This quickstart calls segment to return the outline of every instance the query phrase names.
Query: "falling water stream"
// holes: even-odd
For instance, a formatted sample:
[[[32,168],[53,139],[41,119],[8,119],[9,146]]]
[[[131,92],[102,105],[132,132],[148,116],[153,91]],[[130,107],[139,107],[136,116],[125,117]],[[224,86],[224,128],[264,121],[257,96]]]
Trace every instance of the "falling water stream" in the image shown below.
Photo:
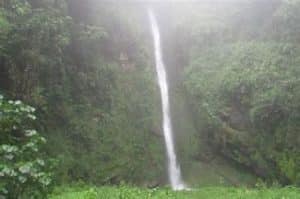
[[[168,162],[168,173],[170,184],[171,182],[172,189],[176,190],[180,190],[187,189],[182,179],[181,174],[180,167],[177,162],[173,138],[173,134],[170,115],[170,109],[169,98],[168,87],[167,76],[165,66],[163,62],[162,53],[161,47],[160,34],[157,22],[152,10],[149,8],[149,15],[152,31],[154,43],[155,61],[156,65],[156,69],[158,77],[158,81],[160,89],[162,105],[163,119],[163,129],[166,148],[167,152]]]

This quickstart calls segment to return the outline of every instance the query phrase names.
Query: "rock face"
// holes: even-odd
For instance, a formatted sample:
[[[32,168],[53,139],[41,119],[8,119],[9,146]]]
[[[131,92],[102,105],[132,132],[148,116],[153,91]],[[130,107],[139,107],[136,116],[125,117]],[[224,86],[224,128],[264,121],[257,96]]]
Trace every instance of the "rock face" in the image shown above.
[[[120,64],[125,71],[134,69],[135,67],[133,63],[130,63],[128,56],[126,52],[120,52],[119,60]]]

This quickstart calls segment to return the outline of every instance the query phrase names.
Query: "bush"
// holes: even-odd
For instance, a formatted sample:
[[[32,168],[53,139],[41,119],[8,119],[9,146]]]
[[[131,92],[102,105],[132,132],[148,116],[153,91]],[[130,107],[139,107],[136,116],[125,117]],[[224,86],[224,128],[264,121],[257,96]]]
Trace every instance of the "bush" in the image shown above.
[[[0,95],[0,175],[1,179],[0,186],[0,197],[15,198],[39,198],[44,197],[52,182],[52,175],[50,171],[53,164],[52,160],[43,158],[43,154],[41,152],[41,146],[47,141],[43,137],[39,135],[37,131],[31,128],[34,120],[36,120],[36,116],[34,115],[35,109],[19,101],[11,101],[4,100],[2,95]]]

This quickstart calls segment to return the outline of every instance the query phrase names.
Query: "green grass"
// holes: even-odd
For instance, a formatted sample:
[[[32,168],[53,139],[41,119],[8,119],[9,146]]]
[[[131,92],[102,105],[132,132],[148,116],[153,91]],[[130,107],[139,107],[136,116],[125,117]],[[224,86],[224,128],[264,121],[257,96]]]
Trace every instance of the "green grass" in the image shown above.
[[[83,188],[59,188],[48,198],[53,199],[300,199],[300,189],[291,187],[283,188],[265,188],[257,189],[237,188],[215,187],[211,187],[199,189],[195,189],[191,191],[180,191],[176,192],[169,189],[159,188],[161,189],[147,189],[127,187],[102,187],[98,188],[86,187],[87,188],[81,187]]]

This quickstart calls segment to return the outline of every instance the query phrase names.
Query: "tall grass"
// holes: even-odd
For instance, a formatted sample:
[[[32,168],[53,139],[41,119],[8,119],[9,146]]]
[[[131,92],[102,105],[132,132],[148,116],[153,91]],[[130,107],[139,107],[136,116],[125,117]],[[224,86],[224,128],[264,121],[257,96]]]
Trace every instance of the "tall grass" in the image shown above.
[[[216,187],[211,187],[196,189],[189,191],[181,191],[176,192],[166,188],[152,189],[148,189],[129,187],[121,186],[123,187],[103,187],[97,188],[93,187],[59,188],[48,198],[53,199],[300,199],[300,189],[292,187],[280,188],[266,188],[256,189],[238,188]]]

